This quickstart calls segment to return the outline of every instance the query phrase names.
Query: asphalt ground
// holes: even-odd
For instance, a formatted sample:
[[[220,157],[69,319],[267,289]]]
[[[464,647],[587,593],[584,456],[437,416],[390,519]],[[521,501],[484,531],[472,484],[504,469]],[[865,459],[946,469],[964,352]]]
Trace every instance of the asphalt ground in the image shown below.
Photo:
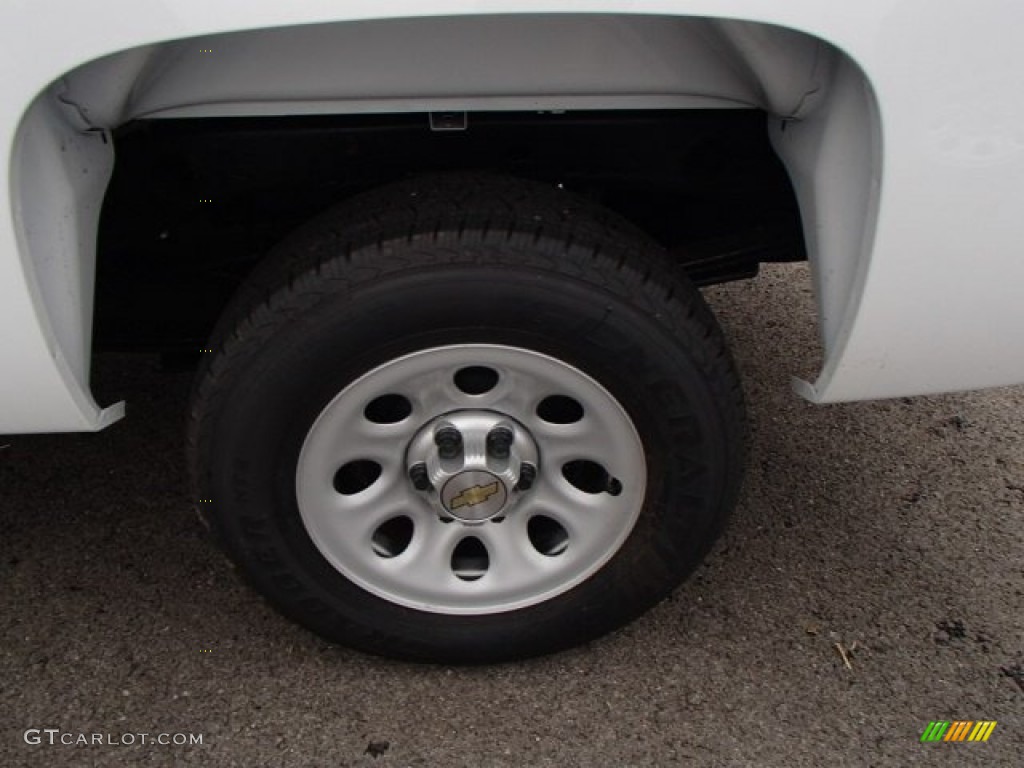
[[[396,663],[333,647],[279,617],[243,585],[204,535],[186,495],[181,434],[191,375],[164,373],[153,357],[101,356],[93,376],[103,397],[127,399],[129,419],[98,435],[9,436],[0,443],[0,530],[0,766],[184,765],[215,766],[795,766],[1023,765],[1024,741],[1024,388],[874,403],[813,407],[790,393],[790,374],[814,375],[818,354],[806,268],[778,265],[751,281],[708,290],[745,377],[752,423],[752,448],[744,494],[727,532],[697,573],[668,600],[627,629],[584,647],[540,660],[491,667],[451,668]],[[997,721],[987,743],[920,743],[922,731],[933,720]],[[139,744],[141,733],[202,736],[202,745]],[[135,744],[60,745],[81,735]],[[39,729],[40,744],[26,744],[26,729]]]

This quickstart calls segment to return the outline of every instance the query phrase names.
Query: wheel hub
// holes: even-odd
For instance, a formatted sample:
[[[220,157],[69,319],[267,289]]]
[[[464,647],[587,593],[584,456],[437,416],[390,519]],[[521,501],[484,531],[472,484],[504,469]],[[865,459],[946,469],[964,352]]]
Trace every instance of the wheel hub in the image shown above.
[[[409,443],[406,460],[409,479],[416,491],[425,496],[443,521],[459,521],[466,525],[478,525],[488,521],[501,522],[505,516],[532,487],[539,469],[539,452],[535,441],[527,428],[505,414],[484,410],[465,410],[444,415],[426,424]]]

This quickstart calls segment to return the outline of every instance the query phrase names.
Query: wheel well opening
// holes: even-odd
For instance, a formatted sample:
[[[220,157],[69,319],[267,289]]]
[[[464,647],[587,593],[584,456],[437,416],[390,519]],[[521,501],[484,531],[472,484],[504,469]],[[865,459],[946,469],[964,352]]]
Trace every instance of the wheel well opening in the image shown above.
[[[282,118],[221,118],[136,121],[114,133],[118,163],[106,197],[100,235],[96,339],[99,348],[199,348],[223,306],[245,276],[275,243],[305,220],[352,195],[408,176],[451,171],[480,171],[543,181],[578,193],[622,215],[669,250],[699,285],[753,276],[761,262],[805,258],[799,212],[790,182],[768,139],[765,114],[755,110],[643,111],[468,113],[465,131],[435,131],[427,114]]]

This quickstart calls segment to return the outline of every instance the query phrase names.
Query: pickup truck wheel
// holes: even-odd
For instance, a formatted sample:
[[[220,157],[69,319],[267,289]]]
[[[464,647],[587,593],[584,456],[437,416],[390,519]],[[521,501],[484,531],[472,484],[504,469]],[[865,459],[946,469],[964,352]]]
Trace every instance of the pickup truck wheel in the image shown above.
[[[448,663],[490,662],[550,652],[591,639],[625,623],[665,597],[699,561],[718,533],[734,501],[742,469],[744,414],[737,378],[718,327],[696,290],[658,248],[613,215],[558,189],[531,182],[457,174],[403,182],[345,203],[302,228],[259,268],[225,314],[196,385],[189,429],[191,465],[201,512],[243,573],[280,611],[329,639],[375,654]]]

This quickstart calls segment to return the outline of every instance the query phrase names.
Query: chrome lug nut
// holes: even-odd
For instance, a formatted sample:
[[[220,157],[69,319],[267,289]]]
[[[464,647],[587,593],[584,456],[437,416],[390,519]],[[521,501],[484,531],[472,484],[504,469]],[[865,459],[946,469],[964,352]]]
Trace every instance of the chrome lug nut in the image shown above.
[[[424,463],[418,463],[409,468],[409,476],[412,483],[415,488],[420,491],[426,491],[431,489],[432,485],[429,478],[427,468]]]
[[[516,487],[521,491],[526,491],[530,489],[536,480],[537,470],[535,466],[529,463],[525,463],[521,466],[519,479]]]
[[[493,458],[501,460],[509,458],[514,438],[514,434],[512,430],[507,427],[500,426],[493,429],[487,436],[487,452]]]
[[[462,449],[463,441],[461,433],[453,427],[440,427],[435,433],[434,437],[435,443],[438,449],[438,455],[443,460],[449,460],[457,458]]]

